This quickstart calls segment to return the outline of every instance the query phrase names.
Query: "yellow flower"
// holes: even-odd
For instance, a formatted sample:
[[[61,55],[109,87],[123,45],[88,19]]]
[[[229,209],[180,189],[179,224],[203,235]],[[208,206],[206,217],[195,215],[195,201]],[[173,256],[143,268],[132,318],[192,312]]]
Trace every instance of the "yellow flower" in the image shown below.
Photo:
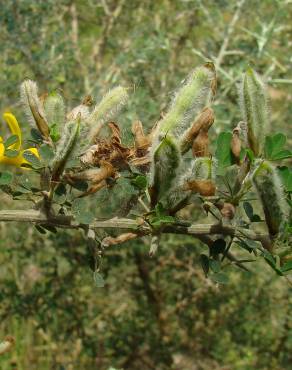
[[[15,157],[9,157],[5,156],[5,150],[4,141],[0,135],[0,164],[6,164],[15,166],[19,167],[24,164],[29,162],[24,159],[23,154],[24,152],[29,151],[35,155],[35,156],[39,157],[38,149],[34,148],[29,148],[21,151],[22,139],[22,134],[18,123],[15,116],[10,113],[4,113],[3,117],[9,128],[12,135],[18,135],[18,141],[13,144],[9,146],[9,149],[18,151],[18,155]]]

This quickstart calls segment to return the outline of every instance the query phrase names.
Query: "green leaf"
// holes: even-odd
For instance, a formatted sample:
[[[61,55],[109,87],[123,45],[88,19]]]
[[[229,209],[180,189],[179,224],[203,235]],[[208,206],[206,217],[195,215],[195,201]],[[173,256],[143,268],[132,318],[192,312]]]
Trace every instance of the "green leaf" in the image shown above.
[[[269,160],[279,160],[287,158],[292,157],[292,152],[288,150],[283,149],[287,139],[285,135],[281,133],[279,133],[272,136],[267,136],[265,142],[265,157]]]
[[[164,224],[170,224],[175,222],[175,218],[171,216],[163,215],[159,216],[154,216],[151,220],[150,222],[152,226],[159,227]]]
[[[100,288],[100,287],[104,287],[105,286],[105,282],[103,276],[99,273],[96,271],[93,274],[93,278],[96,286]]]
[[[158,203],[157,203],[155,207],[155,211],[157,216],[165,215],[166,211],[163,206],[161,202],[160,202]]]
[[[278,169],[284,186],[286,191],[288,192],[292,192],[292,170],[285,166],[283,166]]]
[[[18,156],[19,155],[19,151],[18,150],[10,149],[6,149],[4,155],[9,158],[14,158]]]
[[[228,132],[223,132],[221,133],[220,133],[217,139],[217,144],[216,148],[215,157],[217,158],[218,164],[218,168],[219,174],[222,174],[222,170],[223,168],[231,165],[232,163],[231,141],[232,137],[232,133]]]
[[[30,132],[31,134],[31,136],[33,140],[34,141],[39,144],[41,144],[43,142],[43,138],[41,134],[37,129],[33,128],[32,128]]]
[[[40,156],[42,160],[43,161],[47,164],[53,159],[54,155],[54,153],[52,149],[48,144],[43,144],[45,145],[40,146],[39,151]]]
[[[93,221],[94,217],[93,213],[88,209],[89,207],[88,203],[87,203],[86,199],[82,198],[78,198],[73,201],[72,206],[72,212],[75,217],[76,221],[77,221],[82,224],[89,224]]]
[[[12,182],[13,178],[13,174],[7,171],[0,173],[0,185],[8,185]]]
[[[148,184],[147,179],[147,177],[143,175],[137,175],[131,182],[131,184],[136,187],[140,190],[144,190],[146,189]]]
[[[46,235],[46,230],[42,227],[39,225],[34,225],[36,229],[39,233],[44,235],[45,233]]]
[[[5,148],[7,149],[12,145],[18,142],[19,140],[19,136],[17,135],[13,135],[9,137],[4,143]]]
[[[17,186],[14,191],[13,195],[19,196],[21,194],[27,194],[31,193],[31,190],[25,187],[21,186]]]
[[[73,184],[70,185],[74,188],[82,192],[85,192],[88,188],[88,183],[86,181],[80,180],[75,181]]]
[[[221,266],[220,262],[216,260],[210,259],[209,264],[210,264],[210,268],[214,273],[218,273],[220,271],[221,267]]]
[[[283,274],[281,270],[277,265],[277,261],[275,257],[270,253],[268,251],[264,251],[262,254],[265,260],[270,266],[279,276],[283,276]]]
[[[40,168],[41,166],[41,164],[39,160],[31,151],[27,150],[23,152],[23,156],[27,161],[28,162],[32,165],[32,167],[36,168]]]
[[[227,275],[223,273],[219,272],[217,273],[213,273],[215,274],[210,275],[211,280],[220,284],[227,284],[229,283],[229,279]]]
[[[201,265],[206,277],[208,276],[209,268],[209,260],[208,256],[207,256],[204,254],[200,254],[200,261]]]
[[[44,224],[42,224],[42,227],[50,232],[53,232],[51,233],[55,234],[57,233],[57,229],[53,226]]]
[[[252,164],[253,160],[254,162],[255,156],[252,150],[250,149],[246,149],[246,154]]]
[[[288,150],[281,150],[281,151],[275,154],[272,159],[275,160],[280,160],[290,158],[292,157],[292,152]]]
[[[290,261],[286,262],[281,268],[281,270],[283,273],[286,272],[291,271],[292,269],[292,261]]]
[[[254,214],[251,219],[251,222],[262,222],[262,220],[259,215],[255,214]]]
[[[248,202],[244,202],[243,205],[243,207],[248,218],[251,220],[253,216],[253,209],[252,205]]]
[[[257,242],[253,240],[246,239],[244,240],[236,241],[237,244],[242,248],[246,250],[250,253],[257,250],[259,246],[258,242]]]
[[[61,136],[58,130],[58,125],[56,124],[52,124],[50,127],[50,137],[52,138],[53,142],[57,142],[59,140]]]
[[[217,255],[224,252],[226,245],[226,243],[224,239],[218,239],[213,242],[213,243],[210,250],[211,255]]]

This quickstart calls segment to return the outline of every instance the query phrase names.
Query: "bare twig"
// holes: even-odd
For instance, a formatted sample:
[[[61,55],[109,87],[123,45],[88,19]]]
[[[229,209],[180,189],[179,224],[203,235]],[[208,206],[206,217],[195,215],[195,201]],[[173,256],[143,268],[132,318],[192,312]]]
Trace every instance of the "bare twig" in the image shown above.
[[[214,63],[217,70],[220,67],[226,54],[229,42],[232,34],[235,28],[235,26],[239,19],[242,8],[245,2],[245,0],[238,0],[236,10],[231,21],[228,26],[227,30],[220,49],[216,59]]]

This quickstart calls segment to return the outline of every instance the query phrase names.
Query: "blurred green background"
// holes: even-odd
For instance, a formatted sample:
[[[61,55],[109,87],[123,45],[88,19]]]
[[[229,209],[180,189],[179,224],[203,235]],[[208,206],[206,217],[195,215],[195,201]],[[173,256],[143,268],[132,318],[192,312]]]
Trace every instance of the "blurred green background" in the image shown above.
[[[251,274],[238,271],[231,264],[228,270],[231,282],[227,285],[217,286],[204,277],[198,257],[204,247],[193,238],[178,236],[165,236],[158,254],[152,259],[148,258],[149,240],[134,241],[109,249],[103,260],[102,272],[107,280],[104,288],[96,288],[89,268],[86,243],[81,232],[40,235],[33,226],[0,223],[0,258],[0,324],[1,338],[9,334],[15,336],[16,344],[12,351],[0,357],[0,368],[23,370],[123,369],[232,370],[267,369],[278,370],[291,368],[292,356],[291,290],[286,280],[278,278],[265,264],[251,265]],[[12,0],[0,2],[0,111],[10,110],[15,113],[24,131],[29,132],[29,127],[19,103],[19,84],[27,77],[37,80],[41,93],[58,89],[65,96],[69,110],[90,93],[97,100],[113,86],[120,84],[129,88],[131,96],[128,108],[118,120],[126,141],[132,121],[139,118],[147,129],[151,127],[166,108],[172,94],[191,69],[207,60],[214,60],[218,75],[218,90],[214,105],[216,121],[212,131],[213,140],[221,129],[232,129],[241,118],[238,106],[237,86],[242,72],[249,63],[264,76],[270,97],[272,128],[287,134],[291,145],[292,77],[291,71],[292,19],[292,3],[288,0],[220,0],[216,1],[202,0],[49,0],[45,1]],[[124,193],[112,197],[106,190],[101,193],[93,206],[108,210],[123,199]],[[24,208],[28,205],[21,201],[16,204],[1,192],[1,208]],[[2,121],[1,135],[8,131]]]

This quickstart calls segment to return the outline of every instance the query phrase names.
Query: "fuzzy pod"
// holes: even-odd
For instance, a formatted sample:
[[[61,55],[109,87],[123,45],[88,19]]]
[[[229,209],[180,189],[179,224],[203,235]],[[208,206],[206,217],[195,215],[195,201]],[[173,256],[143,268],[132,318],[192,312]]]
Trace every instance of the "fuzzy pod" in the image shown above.
[[[121,110],[125,105],[128,99],[128,94],[126,89],[120,86],[118,86],[107,93],[103,98],[99,104],[95,106],[93,110],[86,120],[86,123],[91,127],[89,135],[92,142],[97,135],[105,122],[114,118]]]
[[[90,110],[89,106],[84,104],[80,104],[72,109],[66,116],[66,120],[69,121],[77,119],[78,115],[80,118],[80,119],[85,121],[90,115]]]
[[[271,163],[267,161],[262,161],[254,171],[252,175],[252,180],[255,187],[258,193],[263,209],[265,216],[266,222],[270,235],[274,236],[278,234],[282,229],[285,223],[288,219],[288,211],[282,184],[280,179],[275,168]]]
[[[151,192],[152,204],[155,204],[164,196],[171,190],[179,168],[181,160],[181,156],[178,144],[174,138],[168,135],[167,134],[160,142],[153,153],[150,174]]]
[[[38,95],[38,88],[36,82],[29,80],[25,80],[21,85],[20,89],[20,93],[21,101],[23,105],[28,119],[31,124],[35,124],[40,132],[44,138],[49,139],[49,128],[48,124],[42,104]]]
[[[261,79],[256,72],[249,68],[244,75],[240,89],[240,100],[243,117],[247,125],[247,133],[249,145],[257,157],[262,154],[266,134],[269,132],[269,116],[268,101],[265,86]]]
[[[70,155],[72,152],[77,141],[79,134],[80,123],[80,119],[78,119],[73,121],[67,122],[65,126],[60,140],[57,145],[56,152],[51,164],[52,174],[52,181],[57,181],[61,175],[65,167]]]
[[[197,68],[190,74],[185,83],[176,94],[166,115],[160,122],[158,126],[158,130],[160,134],[172,133],[177,138],[181,138],[188,129],[190,128],[191,124],[196,116],[210,101],[212,94],[214,82],[216,78],[214,67],[212,63],[208,63],[203,66]]]
[[[63,97],[58,93],[56,92],[52,92],[45,98],[44,103],[44,109],[47,120],[47,121],[50,126],[55,125],[59,128],[59,132],[64,123],[65,123],[65,105]]]

